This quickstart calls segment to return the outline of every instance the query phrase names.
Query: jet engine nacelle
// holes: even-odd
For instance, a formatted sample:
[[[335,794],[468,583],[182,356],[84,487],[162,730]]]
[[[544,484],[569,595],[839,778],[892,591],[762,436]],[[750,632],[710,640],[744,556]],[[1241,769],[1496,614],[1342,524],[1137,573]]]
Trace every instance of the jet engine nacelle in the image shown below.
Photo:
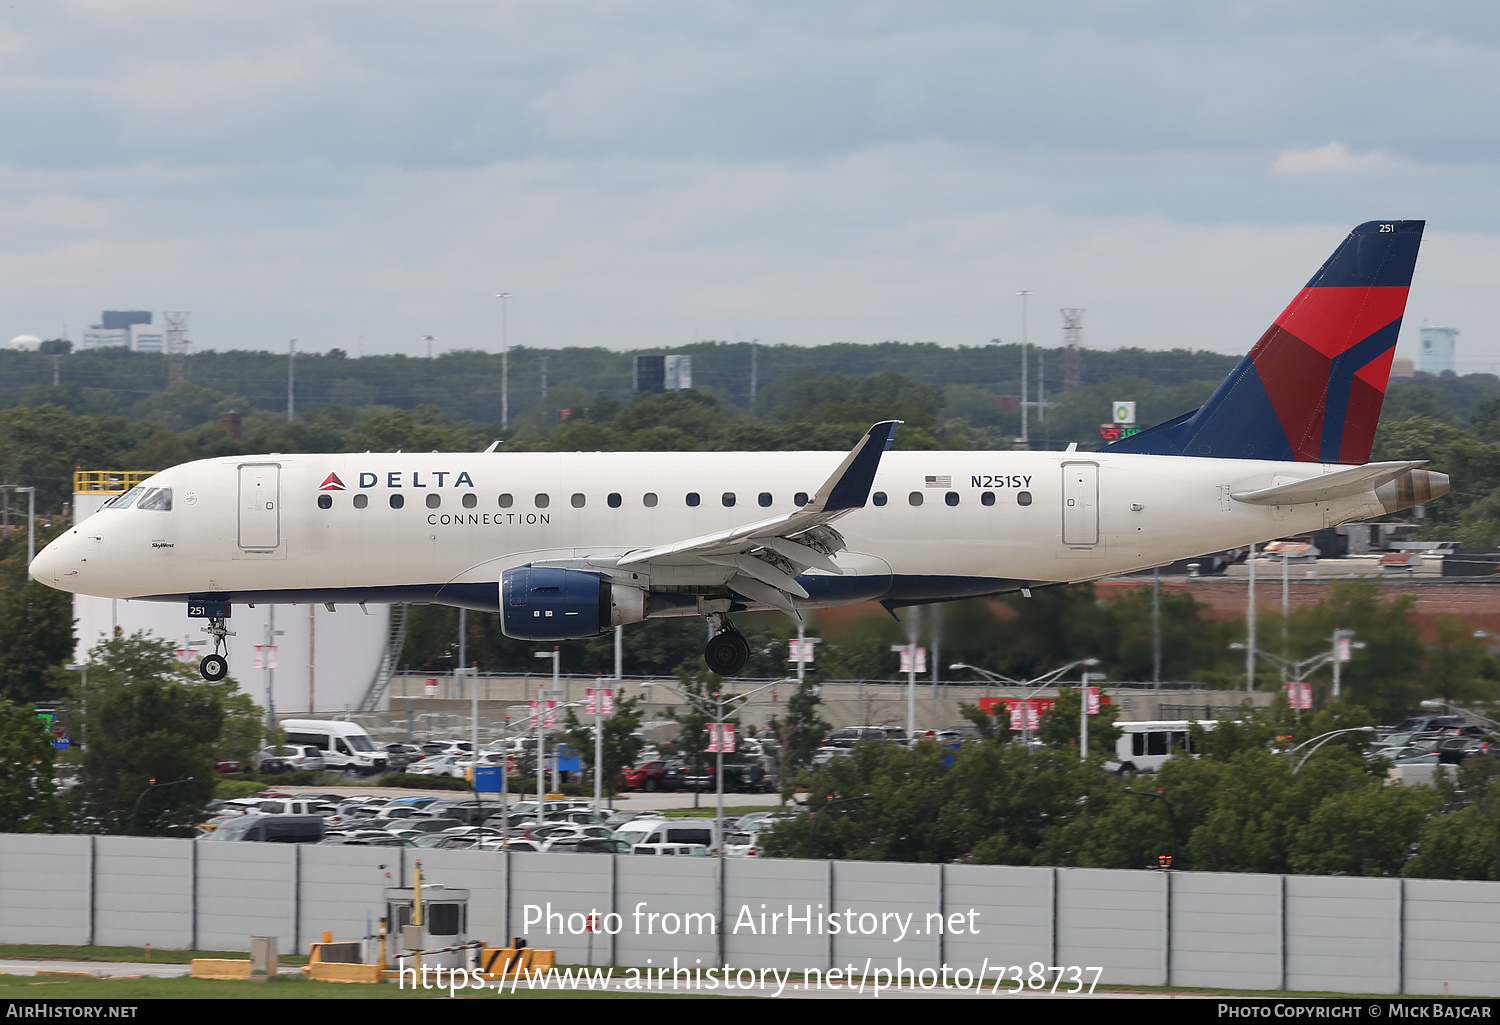
[[[587,571],[527,565],[503,572],[500,584],[501,626],[506,635],[519,640],[549,641],[594,636],[613,626],[639,621],[645,617],[647,595],[641,588],[616,584],[606,575]]]

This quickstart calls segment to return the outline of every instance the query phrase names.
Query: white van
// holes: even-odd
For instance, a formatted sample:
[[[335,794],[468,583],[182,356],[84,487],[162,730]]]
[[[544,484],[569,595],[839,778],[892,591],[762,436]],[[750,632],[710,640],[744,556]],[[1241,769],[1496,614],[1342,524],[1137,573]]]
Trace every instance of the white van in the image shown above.
[[[1116,758],[1118,773],[1157,772],[1169,757],[1175,754],[1193,754],[1189,729],[1195,724],[1207,729],[1213,729],[1216,725],[1215,720],[1117,722],[1123,732],[1117,741]]]
[[[362,726],[352,722],[299,719],[285,719],[278,724],[286,733],[288,743],[314,746],[318,748],[328,769],[369,774],[383,772],[386,768],[386,753],[377,748],[372,739]]]

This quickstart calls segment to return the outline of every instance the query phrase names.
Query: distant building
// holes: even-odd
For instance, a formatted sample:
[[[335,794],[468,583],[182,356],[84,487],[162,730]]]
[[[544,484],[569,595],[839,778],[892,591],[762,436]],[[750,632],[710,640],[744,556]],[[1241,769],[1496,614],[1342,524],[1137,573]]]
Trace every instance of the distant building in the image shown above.
[[[663,391],[687,390],[692,388],[691,355],[647,355],[634,357],[634,390],[638,392],[659,393]]]
[[[1459,333],[1458,329],[1449,327],[1422,327],[1421,332],[1421,346],[1417,369],[1426,374],[1433,376],[1455,373],[1455,340]]]
[[[24,351],[37,351],[40,347],[42,340],[36,336],[27,334],[22,334],[11,339],[9,347],[13,350]]]
[[[664,388],[669,391],[682,390],[691,390],[692,384],[691,355],[669,355],[664,358]]]
[[[1414,360],[1407,358],[1394,358],[1389,376],[1393,379],[1410,379],[1415,377],[1416,370]]]
[[[152,326],[153,314],[147,311],[104,311],[100,324],[94,325],[84,331],[79,350],[91,350],[114,347],[128,347],[131,351],[160,353],[165,351],[165,335],[163,331]]]

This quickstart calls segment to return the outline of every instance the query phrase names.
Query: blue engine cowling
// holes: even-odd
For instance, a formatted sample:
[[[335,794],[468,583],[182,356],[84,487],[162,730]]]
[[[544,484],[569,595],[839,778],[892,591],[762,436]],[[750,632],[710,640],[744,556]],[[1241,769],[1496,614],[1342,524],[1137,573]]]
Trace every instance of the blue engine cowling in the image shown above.
[[[502,630],[509,637],[522,640],[546,641],[595,636],[610,624],[610,581],[601,574],[569,569],[534,567],[528,565],[505,571],[500,578]]]

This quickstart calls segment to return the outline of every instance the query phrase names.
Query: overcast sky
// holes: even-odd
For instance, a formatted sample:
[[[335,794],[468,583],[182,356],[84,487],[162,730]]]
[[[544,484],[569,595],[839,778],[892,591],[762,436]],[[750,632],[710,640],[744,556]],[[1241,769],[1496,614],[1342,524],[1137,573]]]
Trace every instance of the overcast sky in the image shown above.
[[[105,309],[188,309],[197,348],[345,348],[351,353],[422,352],[425,333],[441,348],[499,348],[501,291],[507,291],[512,345],[637,347],[716,339],[805,344],[899,340],[970,346],[1021,335],[1020,289],[1031,288],[1031,340],[1058,344],[1061,307],[1085,307],[1085,343],[1245,351],[1354,224],[1368,220],[1428,220],[1400,350],[1413,356],[1422,322],[1458,326],[1460,370],[1500,370],[1500,58],[1500,6],[1488,3],[1298,2],[663,2],[8,0],[0,22],[0,334],[79,335]]]

